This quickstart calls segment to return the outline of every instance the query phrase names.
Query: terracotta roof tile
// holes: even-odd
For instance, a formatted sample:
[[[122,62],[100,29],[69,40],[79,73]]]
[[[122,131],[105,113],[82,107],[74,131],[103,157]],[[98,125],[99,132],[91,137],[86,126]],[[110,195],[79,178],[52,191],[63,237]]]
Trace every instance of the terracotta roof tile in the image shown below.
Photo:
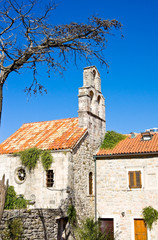
[[[98,155],[103,155],[107,156],[118,155],[134,154],[141,153],[153,153],[158,152],[158,133],[152,133],[152,135],[153,135],[151,140],[142,140],[142,135],[140,134],[136,134],[138,135],[134,138],[132,138],[129,136],[125,139],[121,141],[112,149],[107,150],[105,149],[100,149],[97,154]]]
[[[79,128],[78,123],[78,118],[70,118],[66,119],[56,120],[50,121],[30,123],[23,124],[17,131],[2,143],[0,145],[0,154],[3,154],[17,152],[21,151],[27,148],[33,147],[37,147],[41,149],[48,149],[53,150],[66,149],[73,148],[75,145],[80,139],[83,136],[87,129],[85,128]]]

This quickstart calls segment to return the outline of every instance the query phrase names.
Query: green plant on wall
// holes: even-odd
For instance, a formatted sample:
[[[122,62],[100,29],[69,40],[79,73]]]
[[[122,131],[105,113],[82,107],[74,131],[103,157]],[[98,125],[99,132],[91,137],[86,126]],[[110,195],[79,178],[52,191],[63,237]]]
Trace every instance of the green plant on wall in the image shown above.
[[[23,224],[20,218],[15,218],[11,220],[8,220],[6,226],[6,227],[2,234],[3,235],[2,239],[5,240],[18,240],[23,239],[22,235],[23,233]]]
[[[19,209],[26,208],[29,201],[25,199],[24,199],[23,195],[22,195],[18,197],[15,191],[13,186],[9,186],[7,192],[6,200],[5,205],[5,209]]]
[[[41,152],[41,150],[37,148],[30,148],[28,149],[27,149],[23,151],[19,152],[21,161],[24,166],[30,171],[35,168]]]
[[[50,151],[48,150],[44,150],[46,151],[42,151],[41,156],[41,161],[44,169],[47,170],[50,168],[53,161],[53,158]]]
[[[103,141],[101,145],[101,149],[113,149],[120,141],[125,139],[127,136],[116,132],[114,131],[107,131],[107,133],[106,133]]]
[[[20,152],[16,153],[14,153],[14,156],[20,156],[21,163],[30,171],[33,169],[35,169],[36,166],[40,156],[41,156],[41,161],[44,169],[47,170],[50,168],[53,161],[53,158],[51,154],[50,150],[42,150],[35,147],[34,148],[30,148]]]
[[[150,206],[146,207],[145,207],[142,212],[144,220],[148,228],[151,230],[152,228],[153,223],[158,220],[158,211],[153,208]]]
[[[67,212],[69,224],[70,223],[73,225],[75,225],[76,221],[76,210],[74,206],[75,205],[70,204],[72,205],[69,205]]]

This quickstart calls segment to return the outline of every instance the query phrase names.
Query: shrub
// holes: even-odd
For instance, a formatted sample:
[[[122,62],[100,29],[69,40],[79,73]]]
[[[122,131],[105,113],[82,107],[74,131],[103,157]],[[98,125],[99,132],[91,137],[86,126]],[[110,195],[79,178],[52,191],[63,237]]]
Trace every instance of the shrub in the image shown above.
[[[148,207],[146,207],[144,208],[142,213],[143,213],[144,220],[146,224],[151,231],[152,228],[152,224],[156,221],[158,220],[158,211],[153,208],[150,206]]]
[[[7,192],[7,194],[5,204],[5,209],[14,209],[15,208],[16,200],[17,198],[16,193],[13,186],[9,186]]]
[[[69,205],[67,212],[68,217],[68,221],[73,225],[75,225],[76,221],[76,210],[74,206],[73,205]]]
[[[18,240],[22,239],[23,229],[23,224],[20,218],[14,218],[14,219],[7,221],[6,227],[4,231],[3,232],[3,238],[1,239],[6,240]]]
[[[112,234],[104,232],[103,234],[100,229],[100,225],[98,221],[96,223],[93,218],[87,218],[84,222],[83,220],[81,227],[77,228],[77,239],[80,240],[114,240],[113,236],[112,235]]]
[[[15,191],[13,186],[9,186],[8,189],[6,199],[5,205],[5,209],[19,209],[26,208],[29,201],[24,199],[23,195],[22,194],[19,198],[17,195]]]

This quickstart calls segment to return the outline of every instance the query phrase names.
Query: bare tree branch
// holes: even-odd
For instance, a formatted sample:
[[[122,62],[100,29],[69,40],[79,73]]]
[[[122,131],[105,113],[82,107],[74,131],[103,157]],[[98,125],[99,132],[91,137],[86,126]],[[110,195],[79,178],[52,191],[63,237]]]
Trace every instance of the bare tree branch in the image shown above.
[[[0,7],[0,30],[1,28],[0,37],[0,81],[1,89],[3,89],[3,85],[10,74],[14,71],[19,73],[22,68],[27,67],[32,69],[33,73],[33,80],[31,86],[25,89],[30,95],[32,91],[35,95],[38,91],[41,93],[46,90],[37,80],[37,65],[43,62],[46,62],[48,67],[48,76],[50,75],[50,71],[57,71],[61,73],[65,70],[66,64],[69,62],[70,56],[74,56],[74,63],[76,64],[77,57],[87,59],[89,62],[93,57],[96,59],[102,64],[108,65],[103,53],[107,43],[107,36],[112,33],[112,29],[121,29],[121,23],[116,20],[107,20],[96,17],[89,18],[87,23],[83,24],[73,22],[69,24],[52,26],[50,23],[50,17],[52,12],[57,6],[55,3],[49,4],[41,16],[37,15],[33,8],[38,7],[38,0],[24,0],[24,4],[16,0],[2,0]],[[0,100],[0,115],[2,110],[2,100]],[[64,59],[62,63],[60,61]],[[1,91],[0,94],[2,96]]]

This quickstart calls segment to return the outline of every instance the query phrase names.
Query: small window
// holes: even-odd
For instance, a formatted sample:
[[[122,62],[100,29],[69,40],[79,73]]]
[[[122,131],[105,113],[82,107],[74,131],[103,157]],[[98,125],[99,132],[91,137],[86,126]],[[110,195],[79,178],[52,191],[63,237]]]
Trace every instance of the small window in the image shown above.
[[[16,169],[15,172],[15,180],[18,184],[22,184],[26,179],[26,172],[24,168],[22,167],[20,167]]]
[[[90,100],[92,101],[94,95],[93,91],[90,91]]]
[[[142,141],[150,141],[152,138],[152,134],[149,132],[143,132],[145,133],[141,133],[142,139]]]
[[[96,72],[97,71],[93,70],[93,75],[95,79],[96,73]]]
[[[98,104],[100,104],[101,96],[100,98],[100,94],[97,99]]]
[[[46,173],[46,186],[49,187],[53,187],[54,183],[54,174],[53,170],[47,170]]]
[[[141,177],[141,171],[130,171],[128,172],[129,178],[129,188],[142,188]]]
[[[93,175],[91,171],[89,174],[89,195],[92,195],[93,193]]]

